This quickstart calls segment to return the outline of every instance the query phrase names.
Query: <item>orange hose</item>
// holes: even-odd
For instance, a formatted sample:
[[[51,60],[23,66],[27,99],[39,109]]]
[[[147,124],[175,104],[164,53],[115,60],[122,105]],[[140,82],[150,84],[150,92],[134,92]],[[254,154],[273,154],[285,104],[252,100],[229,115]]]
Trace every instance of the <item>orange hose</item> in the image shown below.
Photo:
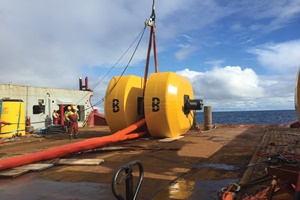
[[[53,148],[40,152],[9,158],[4,159],[0,161],[0,170],[2,170],[20,166],[44,160],[54,159],[55,158],[59,158],[67,155],[76,153],[78,152],[96,148],[102,146],[110,144],[129,139],[134,139],[146,135],[146,132],[128,134],[145,124],[145,119],[142,119],[134,124],[115,133],[111,135],[102,137],[94,138],[89,139],[75,143]]]

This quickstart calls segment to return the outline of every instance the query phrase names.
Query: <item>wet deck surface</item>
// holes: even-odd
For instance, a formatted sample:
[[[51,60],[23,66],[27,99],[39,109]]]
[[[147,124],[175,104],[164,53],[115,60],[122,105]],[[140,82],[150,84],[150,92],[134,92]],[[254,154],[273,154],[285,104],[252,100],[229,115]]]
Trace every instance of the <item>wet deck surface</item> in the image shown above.
[[[0,180],[1,188],[1,199],[20,200],[18,199],[27,200],[35,200],[40,199],[46,200],[61,199],[112,199],[111,195],[106,192],[110,190],[110,184],[103,184],[88,182],[74,182],[56,181],[38,178],[39,173],[30,173],[17,178],[12,179],[8,180]]]
[[[294,139],[290,133],[292,129],[274,128],[267,126],[236,126],[221,126],[217,129],[199,134],[195,131],[189,131],[184,138],[168,143],[164,143],[152,138],[141,138],[136,140],[122,142],[109,146],[117,148],[113,150],[104,150],[100,148],[94,151],[84,152],[69,157],[76,158],[102,158],[106,161],[98,166],[56,166],[41,172],[32,172],[16,178],[0,178],[0,186],[1,199],[28,199],[32,200],[39,199],[117,199],[112,195],[111,186],[112,176],[118,167],[134,160],[140,160],[144,166],[145,174],[137,199],[218,199],[217,192],[231,182],[237,182],[248,179],[253,172],[248,172],[243,176],[244,172],[249,169],[248,165],[259,148],[264,148],[264,142],[273,141],[289,141]],[[44,149],[75,142],[76,140],[69,141],[66,134],[53,134],[39,139],[35,138],[20,140],[15,143],[8,143],[0,146],[0,154],[2,158],[40,151]],[[81,129],[81,137],[79,141],[89,138],[110,134],[106,128],[95,128]],[[275,130],[279,133],[275,139],[267,138],[271,130]],[[125,192],[122,184],[120,191]],[[138,173],[134,172],[135,178]]]

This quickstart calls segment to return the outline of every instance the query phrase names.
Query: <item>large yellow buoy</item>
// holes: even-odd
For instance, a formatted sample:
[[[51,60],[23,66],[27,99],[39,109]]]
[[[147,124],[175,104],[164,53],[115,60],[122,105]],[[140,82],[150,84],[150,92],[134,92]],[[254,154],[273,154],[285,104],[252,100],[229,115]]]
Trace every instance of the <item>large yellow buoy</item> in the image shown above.
[[[16,100],[11,99],[7,100],[1,100],[2,108],[0,114],[1,121],[3,121],[9,123],[9,125],[1,124],[1,127],[0,138],[10,138],[12,137],[25,135],[25,117],[24,102],[21,100]]]
[[[144,103],[145,115],[147,126],[151,136],[156,137],[168,137],[170,138],[179,136],[184,134],[190,129],[193,124],[194,116],[194,110],[190,109],[192,103],[196,103],[200,110],[201,105],[196,102],[192,102],[189,100],[194,98],[192,86],[188,80],[184,77],[179,75],[172,72],[162,72],[160,73],[154,73],[149,76],[146,87],[144,99]]]
[[[139,110],[138,106],[139,105],[139,100],[143,95],[143,78],[136,76],[130,75],[128,76],[119,76],[113,77],[108,86],[106,93],[104,108],[105,115],[107,123],[112,132],[115,132],[124,128],[134,123],[138,120],[139,116]]]

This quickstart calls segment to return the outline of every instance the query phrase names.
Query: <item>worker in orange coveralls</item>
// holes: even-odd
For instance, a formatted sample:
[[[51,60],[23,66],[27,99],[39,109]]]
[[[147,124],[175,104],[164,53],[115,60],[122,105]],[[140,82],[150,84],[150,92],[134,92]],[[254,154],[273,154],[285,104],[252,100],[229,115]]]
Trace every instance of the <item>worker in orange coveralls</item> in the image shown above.
[[[64,116],[65,126],[69,127],[68,126],[68,122],[67,119],[66,119],[69,112],[71,112],[71,106],[68,106],[66,111],[64,112]]]
[[[54,109],[52,116],[53,120],[53,124],[58,124],[59,122],[59,114],[58,114],[56,109]]]
[[[78,137],[78,124],[79,116],[77,112],[77,108],[76,106],[72,106],[71,111],[70,113],[69,111],[66,117],[67,122],[68,120],[68,131],[70,139],[70,141],[73,137],[74,134],[74,138],[77,139]]]

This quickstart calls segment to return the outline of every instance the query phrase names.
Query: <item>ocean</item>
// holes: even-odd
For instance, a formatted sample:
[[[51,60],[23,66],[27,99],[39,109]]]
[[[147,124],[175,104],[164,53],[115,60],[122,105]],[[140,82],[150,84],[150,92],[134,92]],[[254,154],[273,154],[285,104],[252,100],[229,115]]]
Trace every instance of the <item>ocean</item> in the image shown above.
[[[294,110],[271,110],[267,111],[247,111],[217,112],[212,111],[212,123],[223,124],[281,124],[293,122],[297,120],[298,120],[296,111]],[[197,123],[202,124],[203,124],[203,119],[204,115],[203,111],[199,112],[196,112],[196,119]]]

